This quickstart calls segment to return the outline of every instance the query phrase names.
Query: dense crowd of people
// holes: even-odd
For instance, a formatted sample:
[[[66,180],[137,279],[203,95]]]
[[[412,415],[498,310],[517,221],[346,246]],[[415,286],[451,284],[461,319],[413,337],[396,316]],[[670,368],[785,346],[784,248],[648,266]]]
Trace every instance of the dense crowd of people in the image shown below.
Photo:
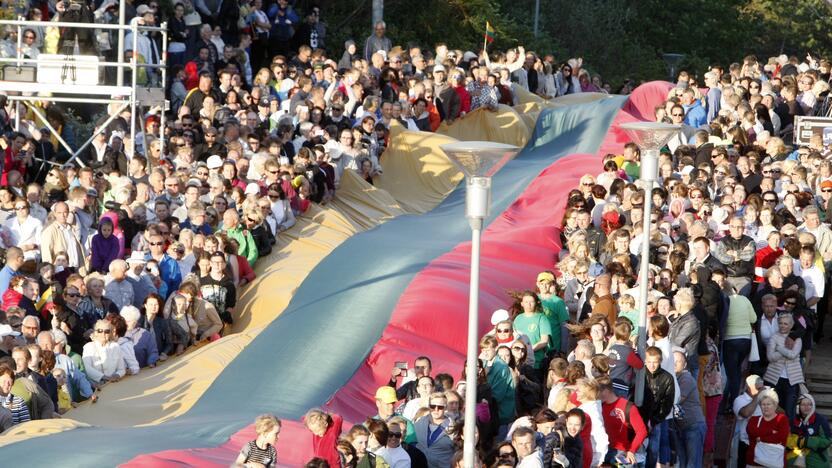
[[[238,292],[255,278],[254,263],[274,250],[277,237],[315,204],[327,205],[348,171],[370,183],[382,170],[379,160],[388,143],[392,121],[412,130],[432,131],[481,107],[492,111],[500,104],[515,104],[517,86],[548,96],[591,90],[579,59],[552,74],[553,56],[541,58],[520,48],[490,57],[437,45],[434,51],[393,46],[381,22],[361,45],[349,40],[344,48],[326,46],[326,27],[317,6],[306,11],[303,21],[289,1],[221,2],[203,0],[173,2],[171,17],[164,17],[156,1],[126,2],[127,22],[147,26],[167,24],[171,38],[165,63],[159,31],[129,31],[125,39],[129,54],[141,63],[169,65],[171,74],[165,90],[172,103],[163,121],[160,107],[140,106],[139,116],[112,103],[106,115],[90,117],[100,128],[87,148],[73,157],[63,143],[75,146],[74,118],[88,116],[89,107],[38,101],[30,111],[0,95],[0,148],[3,152],[0,192],[0,247],[4,261],[0,276],[0,373],[9,378],[0,385],[0,431],[29,420],[57,417],[83,401],[95,402],[105,386],[226,334],[237,316]],[[92,55],[115,62],[115,32],[37,25],[5,28],[0,41],[0,56],[37,59],[41,52]],[[16,14],[31,20],[116,24],[119,2],[33,1],[16,3]],[[137,84],[161,85],[162,75],[157,68],[141,68]],[[55,134],[41,127],[37,114],[44,114]],[[111,83],[116,77],[108,72],[103,79]],[[131,123],[135,123],[138,134],[131,136]]]
[[[133,115],[123,110],[78,158],[71,158],[50,133],[38,131],[31,112],[18,112],[0,97],[3,159],[0,192],[0,245],[5,251],[0,288],[0,431],[30,420],[58,417],[82,401],[95,401],[108,384],[186,352],[189,347],[221,338],[236,318],[239,290],[255,278],[253,265],[275,248],[276,238],[314,205],[329,203],[349,170],[371,184],[380,172],[391,125],[432,132],[477,110],[516,104],[520,90],[546,97],[611,90],[577,58],[563,62],[519,48],[497,53],[454,50],[444,44],[396,46],[381,22],[361,41],[329,44],[320,6],[299,12],[290,1],[175,1],[171,18],[161,17],[158,1],[126,3],[129,20],[150,26],[166,22],[170,30],[168,94],[172,105],[163,128],[158,107]],[[750,56],[727,68],[712,66],[701,82],[685,71],[655,114],[657,120],[682,126],[661,153],[659,182],[651,188],[639,183],[640,147],[630,142],[621,155],[610,154],[569,193],[560,232],[563,249],[553,270],[540,272],[530,290],[512,292],[490,320],[494,328],[481,337],[477,392],[478,464],[491,467],[712,466],[718,414],[737,420],[732,457],[737,466],[829,466],[830,428],[803,382],[830,303],[824,295],[832,266],[832,165],[828,143],[816,135],[809,144],[791,146],[795,116],[828,114],[829,61],[780,56],[763,64]],[[344,419],[317,408],[303,418],[313,438],[313,467],[462,467],[464,375],[434,374],[428,355],[392,368],[391,379],[374,394],[377,412],[342,433]],[[113,57],[115,40],[110,34],[72,35],[55,28],[26,28],[22,53],[29,56],[74,44],[78,52]],[[281,421],[270,414],[256,420],[257,439],[245,445],[235,463],[242,466],[275,466]],[[76,3],[30,1],[20,13],[34,20],[65,19]],[[136,56],[145,63],[161,63],[159,33],[142,32]],[[641,281],[648,282],[647,349],[637,353]],[[39,102],[53,127],[68,141],[71,134],[65,110],[48,102]],[[115,22],[117,1],[81,5],[97,23]],[[0,56],[17,55],[13,30],[2,39]],[[160,73],[144,68],[139,84],[160,84]],[[651,263],[647,278],[636,276],[641,260]],[[643,241],[650,243],[651,258],[639,257]],[[643,210],[646,195],[654,202],[651,213]],[[645,216],[650,216],[650,233],[641,232]],[[643,399],[636,398],[636,383],[643,383]],[[131,139],[130,120],[141,132]]]

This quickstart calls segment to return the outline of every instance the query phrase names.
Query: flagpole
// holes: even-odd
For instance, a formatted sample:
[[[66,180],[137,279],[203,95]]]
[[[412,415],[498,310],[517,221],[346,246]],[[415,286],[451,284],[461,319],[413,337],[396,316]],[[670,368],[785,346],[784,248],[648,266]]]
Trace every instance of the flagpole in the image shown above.
[[[487,52],[488,34],[488,25],[489,27],[488,21],[486,21],[486,25],[484,39],[484,52],[487,56]]]

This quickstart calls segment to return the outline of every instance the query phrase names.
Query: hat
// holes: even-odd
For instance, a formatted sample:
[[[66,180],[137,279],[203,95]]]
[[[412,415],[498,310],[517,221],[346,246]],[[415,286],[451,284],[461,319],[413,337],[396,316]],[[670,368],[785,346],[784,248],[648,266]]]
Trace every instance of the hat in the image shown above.
[[[688,166],[684,166],[680,172],[680,174],[685,175],[689,175],[693,172],[694,168],[693,166],[687,165]]]
[[[509,320],[509,314],[507,310],[503,309],[499,309],[494,311],[491,317],[491,324],[494,325],[504,321]]]
[[[556,280],[555,279],[554,275],[550,272],[542,272],[537,275],[537,282],[544,281],[554,282]]]
[[[260,188],[258,184],[252,182],[252,183],[247,184],[245,191],[244,190],[245,195],[256,195],[260,193]]]
[[[820,188],[823,189],[832,188],[832,181],[830,180],[825,180],[827,181],[823,181],[820,185]]]
[[[268,107],[270,104],[270,100],[267,98],[261,98],[259,102],[259,106],[261,106]]]
[[[477,58],[477,54],[473,52],[469,51],[466,51],[463,55],[462,57],[463,61],[468,62],[472,60]]]
[[[689,86],[689,82],[685,80],[678,80],[676,86],[676,88],[681,89],[687,89]]]
[[[223,166],[223,161],[221,157],[217,155],[211,155],[207,160],[207,165],[209,169],[217,169]]]
[[[718,206],[712,209],[712,220],[719,224],[724,224],[728,217],[728,212],[720,206]]]
[[[206,162],[204,161],[198,161],[195,167],[199,168],[202,167],[206,168],[208,167]]]
[[[194,178],[192,178],[187,181],[186,187],[190,187],[193,186],[199,188],[203,187],[202,186],[202,182],[198,179]]]
[[[436,64],[433,69],[433,72],[446,72],[446,70],[444,66],[440,64]]]
[[[92,188],[91,188],[87,190],[87,194],[86,195],[90,197],[96,198],[98,197],[98,193],[96,189]]]
[[[132,263],[134,264],[139,263],[143,264],[148,263],[143,252],[136,250],[137,251],[132,251],[130,257],[126,260],[128,264]]]
[[[178,241],[176,241],[171,244],[170,248],[174,251],[176,252],[183,253],[185,252],[185,245]]]
[[[769,89],[768,91],[764,91],[759,94],[764,97],[767,96],[774,98],[777,96],[771,91]]]
[[[377,389],[375,396],[375,398],[383,403],[396,403],[398,400],[395,388],[388,386],[382,386]]]
[[[137,17],[138,16],[142,16],[146,14],[146,13],[150,13],[152,12],[151,8],[147,5],[141,5],[136,8]]]
[[[6,324],[1,324],[0,327],[0,338],[7,336],[19,336],[21,332],[14,331],[12,327],[10,325]]]

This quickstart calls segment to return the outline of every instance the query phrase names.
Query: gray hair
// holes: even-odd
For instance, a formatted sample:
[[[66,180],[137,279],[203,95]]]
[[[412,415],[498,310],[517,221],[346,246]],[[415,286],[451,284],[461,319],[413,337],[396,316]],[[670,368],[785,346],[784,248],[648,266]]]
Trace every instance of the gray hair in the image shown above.
[[[124,318],[127,323],[134,323],[138,322],[141,316],[139,309],[131,305],[129,305],[122,308],[120,315]]]

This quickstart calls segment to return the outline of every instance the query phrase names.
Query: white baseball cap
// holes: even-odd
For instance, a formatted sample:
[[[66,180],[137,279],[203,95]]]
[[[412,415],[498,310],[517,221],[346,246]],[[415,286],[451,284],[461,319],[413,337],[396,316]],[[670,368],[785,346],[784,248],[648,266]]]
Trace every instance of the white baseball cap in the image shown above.
[[[499,323],[504,321],[509,320],[509,314],[507,310],[503,309],[499,309],[494,311],[491,317],[491,324],[496,326]]]
[[[216,169],[222,167],[223,163],[223,162],[222,158],[218,155],[213,155],[208,158],[206,162],[209,169]]]

